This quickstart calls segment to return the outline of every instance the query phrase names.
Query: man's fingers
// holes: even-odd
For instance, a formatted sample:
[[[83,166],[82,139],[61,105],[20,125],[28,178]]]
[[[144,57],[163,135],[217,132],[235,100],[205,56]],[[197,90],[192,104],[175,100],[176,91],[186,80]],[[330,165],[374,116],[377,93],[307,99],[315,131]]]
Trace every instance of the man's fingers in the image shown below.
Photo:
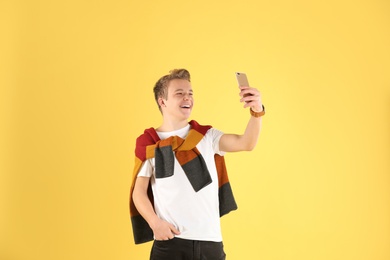
[[[176,235],[179,235],[180,233],[180,231],[179,230],[175,228],[176,227],[171,224],[170,225],[170,228],[172,233]]]
[[[257,89],[248,87],[249,88],[241,89],[241,90],[239,94],[241,97],[254,96],[259,96],[260,94],[258,90]]]
[[[161,238],[156,240],[163,240],[165,241],[173,239],[176,236],[174,235],[178,235],[181,233],[171,224],[169,224],[170,234],[165,236],[159,237]]]
[[[251,102],[255,102],[260,100],[260,95],[256,94],[254,95],[243,96],[240,100],[240,102],[251,103]]]

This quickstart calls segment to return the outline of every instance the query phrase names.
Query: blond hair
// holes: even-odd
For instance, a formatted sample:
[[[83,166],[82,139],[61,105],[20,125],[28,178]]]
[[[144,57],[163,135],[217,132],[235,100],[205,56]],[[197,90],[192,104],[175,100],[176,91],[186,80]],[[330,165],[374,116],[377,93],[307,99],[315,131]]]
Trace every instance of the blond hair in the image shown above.
[[[165,99],[167,99],[168,95],[168,86],[171,80],[176,79],[184,79],[189,81],[190,83],[190,72],[185,69],[175,69],[170,71],[168,75],[165,75],[160,78],[156,83],[153,89],[155,98],[155,100],[161,112],[161,108],[157,100],[161,97]]]

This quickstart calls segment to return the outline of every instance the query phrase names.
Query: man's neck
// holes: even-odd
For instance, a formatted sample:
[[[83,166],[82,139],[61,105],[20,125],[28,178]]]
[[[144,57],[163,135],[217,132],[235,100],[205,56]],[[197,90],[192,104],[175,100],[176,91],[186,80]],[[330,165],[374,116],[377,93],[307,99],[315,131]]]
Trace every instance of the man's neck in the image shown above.
[[[169,132],[181,129],[188,125],[188,121],[186,120],[179,121],[163,120],[163,122],[161,126],[156,129],[156,131],[161,132]]]

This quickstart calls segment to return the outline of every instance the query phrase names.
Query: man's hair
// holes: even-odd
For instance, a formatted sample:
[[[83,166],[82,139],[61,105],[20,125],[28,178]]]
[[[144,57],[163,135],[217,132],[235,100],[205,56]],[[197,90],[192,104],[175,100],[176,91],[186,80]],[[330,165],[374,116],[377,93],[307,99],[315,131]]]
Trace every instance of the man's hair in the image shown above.
[[[185,69],[175,69],[170,71],[168,75],[165,75],[160,78],[156,83],[153,90],[154,92],[155,100],[161,112],[161,108],[158,103],[158,99],[161,97],[167,99],[168,95],[168,86],[171,80],[178,79],[184,79],[189,81],[190,83],[190,73]]]

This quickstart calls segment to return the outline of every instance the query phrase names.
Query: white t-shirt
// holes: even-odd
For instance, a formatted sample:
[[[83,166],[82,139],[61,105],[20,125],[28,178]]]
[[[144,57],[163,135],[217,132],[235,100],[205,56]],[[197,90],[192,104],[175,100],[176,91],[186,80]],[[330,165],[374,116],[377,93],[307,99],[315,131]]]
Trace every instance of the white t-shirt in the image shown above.
[[[151,182],[154,198],[154,205],[156,213],[160,218],[174,225],[181,233],[175,237],[186,239],[218,242],[222,241],[220,222],[218,190],[218,177],[214,159],[214,154],[225,155],[219,149],[219,141],[223,133],[211,127],[196,147],[204,159],[213,182],[199,191],[195,192],[183,170],[175,157],[174,175],[166,178],[155,178],[155,162],[154,158],[146,160],[139,171],[138,176],[151,177]],[[161,140],[177,135],[182,138],[186,137],[190,129],[190,124],[185,127],[172,132],[156,132]]]

